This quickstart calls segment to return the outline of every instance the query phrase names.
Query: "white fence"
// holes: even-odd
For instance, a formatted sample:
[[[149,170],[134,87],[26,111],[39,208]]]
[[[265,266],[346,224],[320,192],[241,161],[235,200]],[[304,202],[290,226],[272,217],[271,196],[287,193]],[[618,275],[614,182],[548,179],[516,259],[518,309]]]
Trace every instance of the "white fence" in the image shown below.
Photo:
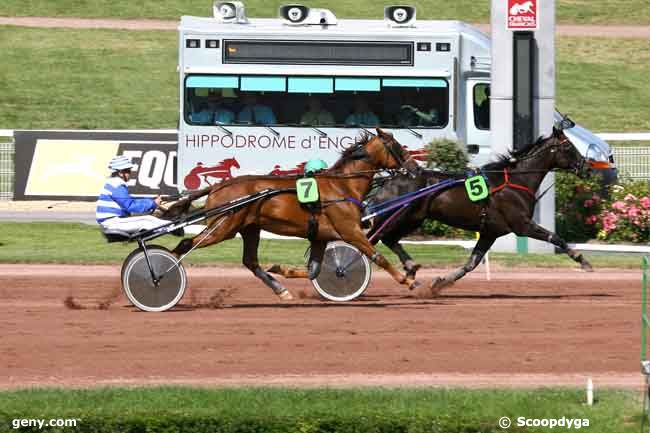
[[[633,179],[646,180],[650,180],[650,147],[613,147],[614,159],[620,175],[624,175]]]
[[[14,152],[13,131],[7,130],[0,130],[0,200],[10,200],[13,198],[14,184]]]

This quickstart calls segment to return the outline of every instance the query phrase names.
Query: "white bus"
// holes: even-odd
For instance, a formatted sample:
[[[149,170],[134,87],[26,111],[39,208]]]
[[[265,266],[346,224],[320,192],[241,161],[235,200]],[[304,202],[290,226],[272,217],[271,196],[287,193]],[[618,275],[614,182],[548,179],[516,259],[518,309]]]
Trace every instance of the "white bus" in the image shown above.
[[[373,132],[376,126],[388,130],[418,158],[424,146],[436,138],[450,138],[466,146],[474,166],[487,162],[490,151],[489,111],[486,93],[489,88],[490,60],[490,39],[477,29],[459,21],[415,21],[415,8],[386,8],[384,20],[338,20],[331,11],[294,5],[281,8],[281,17],[276,19],[247,19],[241,2],[215,3],[213,18],[182,16],[179,28],[180,115],[178,153],[178,184],[180,190],[195,189],[241,174],[299,174],[306,161],[318,157],[331,164],[364,130]]]

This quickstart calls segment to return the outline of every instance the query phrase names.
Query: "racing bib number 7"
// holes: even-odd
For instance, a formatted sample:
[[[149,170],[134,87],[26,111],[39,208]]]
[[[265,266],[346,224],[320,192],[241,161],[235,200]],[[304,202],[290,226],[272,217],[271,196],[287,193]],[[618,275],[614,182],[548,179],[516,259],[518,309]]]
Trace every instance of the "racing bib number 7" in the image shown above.
[[[297,196],[299,203],[311,203],[315,202],[319,200],[319,195],[317,182],[315,178],[303,178],[296,181]]]

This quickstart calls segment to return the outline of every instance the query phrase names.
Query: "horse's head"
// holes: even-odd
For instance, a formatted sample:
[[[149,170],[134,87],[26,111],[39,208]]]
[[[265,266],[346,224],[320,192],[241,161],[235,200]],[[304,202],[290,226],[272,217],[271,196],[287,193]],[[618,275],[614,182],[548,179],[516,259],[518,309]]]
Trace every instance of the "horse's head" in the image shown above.
[[[241,167],[235,157],[231,157],[233,158],[228,158],[223,160],[222,163],[224,166],[229,167],[234,167],[238,169]]]
[[[383,168],[393,169],[397,168],[406,170],[412,178],[419,174],[420,168],[416,161],[412,158],[407,149],[398,142],[391,133],[386,132],[377,127],[377,135],[370,140],[366,145],[366,151],[376,167]]]
[[[549,141],[550,151],[554,156],[554,161],[553,165],[557,168],[571,170],[577,175],[581,177],[586,177],[590,175],[593,168],[609,168],[609,163],[606,156],[603,158],[588,150],[584,156],[581,153],[564,131],[575,127],[575,123],[565,116],[553,127],[553,133]]]

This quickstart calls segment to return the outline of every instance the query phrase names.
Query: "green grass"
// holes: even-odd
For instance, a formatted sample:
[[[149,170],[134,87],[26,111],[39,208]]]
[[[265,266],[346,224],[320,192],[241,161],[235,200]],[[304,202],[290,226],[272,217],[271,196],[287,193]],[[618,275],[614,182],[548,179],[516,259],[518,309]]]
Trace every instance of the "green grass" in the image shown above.
[[[109,427],[121,426],[120,431],[145,431],[144,425],[151,423],[156,427],[146,431],[180,431],[177,426],[185,424],[186,431],[197,431],[190,423],[214,425],[208,431],[271,431],[318,432],[341,431],[403,431],[437,433],[499,432],[498,421],[501,417],[539,419],[548,418],[589,419],[589,427],[584,430],[602,433],[638,432],[641,406],[637,393],[611,390],[597,392],[597,403],[591,407],[583,405],[584,390],[567,389],[513,390],[389,389],[314,390],[255,388],[245,389],[204,389],[180,387],[80,390],[34,390],[0,392],[0,430],[9,431],[13,418],[76,418],[80,420],[74,431],[106,431],[110,430],[91,430],[93,424]],[[527,432],[567,431],[559,427],[552,429],[514,426],[506,431]]]
[[[650,60],[649,40],[630,40],[595,38],[559,38],[557,42],[557,104],[561,111],[569,113],[579,122],[592,130],[616,132],[629,131],[635,132],[650,130],[650,125],[650,87],[646,85],[648,69],[647,65]]]
[[[26,223],[0,222],[0,263],[59,263],[82,264],[117,264],[122,262],[129,252],[138,246],[134,243],[106,243],[97,226],[73,223]],[[305,263],[304,254],[308,244],[305,240],[262,240],[259,249],[260,261],[265,264],[278,263],[301,265]],[[407,245],[406,247],[416,260],[426,266],[435,267],[459,266],[465,262],[469,256],[469,252],[460,247],[417,245]],[[491,253],[490,258],[492,264],[514,267],[537,267],[562,268],[577,267],[575,263],[564,255],[533,254],[523,255],[504,253]],[[187,259],[186,263],[196,265],[241,264],[242,241],[238,238],[208,248],[195,250]],[[638,269],[640,265],[640,256],[631,254],[587,255],[596,268],[609,267]],[[175,247],[180,238],[169,236],[164,236],[152,242],[170,248]],[[392,263],[398,263],[398,258],[381,244],[380,250]]]
[[[51,128],[175,128],[177,120],[177,70],[176,32],[139,32],[92,30],[53,30],[0,27],[0,51],[4,54],[0,72],[0,127],[16,129]]]
[[[35,29],[0,27],[0,50],[3,54],[3,64],[0,70],[0,128],[26,129],[53,128],[125,129],[134,128],[175,128],[177,124],[177,47],[176,32],[139,32],[100,30]],[[645,83],[650,55],[646,40],[583,38],[560,38],[557,43],[558,53],[558,106],[583,125],[596,131],[629,131],[650,130],[650,87]]]
[[[55,1],[41,0],[34,0],[27,2],[19,0],[4,0],[0,6],[0,15],[13,16],[100,17],[131,18],[152,18],[177,19],[182,15],[211,16],[212,1],[183,2],[179,0],[141,1],[116,0],[109,2],[98,0],[59,0]],[[614,24],[650,24],[650,11],[645,0],[557,0],[556,5],[558,23]],[[489,22],[490,0],[457,0],[452,2],[440,0],[412,0],[406,3],[417,6],[418,19],[457,19],[470,22]],[[329,1],[325,0],[318,2],[305,2],[308,6],[329,8],[340,18],[382,18],[383,6],[392,2],[378,2],[371,0],[349,0]],[[289,3],[284,0],[246,0],[247,15],[254,17],[276,17],[279,5]]]

